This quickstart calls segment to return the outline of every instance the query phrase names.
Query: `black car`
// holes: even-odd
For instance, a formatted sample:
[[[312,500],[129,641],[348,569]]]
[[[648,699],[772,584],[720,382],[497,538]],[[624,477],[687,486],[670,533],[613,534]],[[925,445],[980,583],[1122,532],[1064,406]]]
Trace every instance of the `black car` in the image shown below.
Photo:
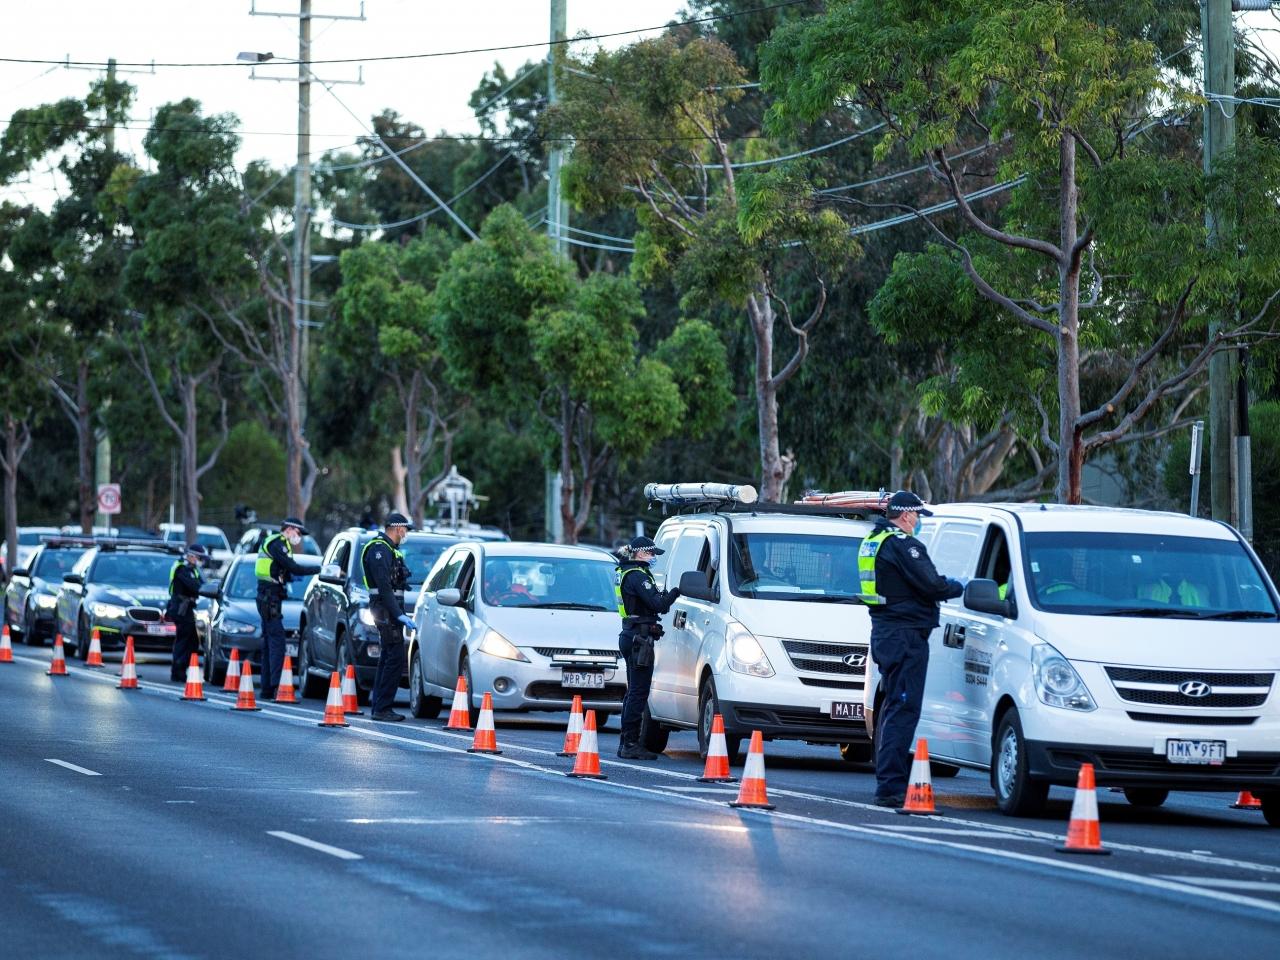
[[[170,574],[175,563],[182,559],[184,545],[145,540],[101,540],[83,554],[69,573],[64,576],[57,600],[57,628],[79,657],[86,658],[93,629],[99,629],[102,651],[123,650],[127,637],[132,637],[137,651],[171,651],[175,632],[174,624],[164,621],[164,610],[168,600]]]
[[[355,664],[358,690],[363,699],[372,685],[381,649],[379,635],[368,605],[369,593],[365,586],[360,559],[363,548],[375,535],[376,531],[351,528],[336,535],[326,551],[320,574],[314,578],[305,593],[300,631],[297,675],[303,696],[321,697],[326,690],[331,672],[337,670],[345,674],[347,664]],[[410,532],[400,547],[410,572],[410,586],[405,592],[405,612],[413,611],[419,589],[439,555],[450,545],[459,541],[458,537]]]
[[[45,538],[25,566],[16,568],[5,591],[5,619],[14,638],[32,645],[41,645],[46,638],[51,640],[56,631],[55,616],[58,592],[64,576],[94,542],[91,538],[82,538],[50,536]]]
[[[196,617],[203,655],[205,680],[211,683],[223,683],[231,650],[239,649],[241,661],[250,660],[261,675],[262,626],[256,603],[257,579],[255,572],[256,556],[240,554],[230,564],[222,581],[208,581],[201,592],[213,599],[206,609],[197,609]],[[298,657],[298,628],[305,589],[313,578],[307,577],[291,581],[282,609],[286,638],[286,651],[296,664]],[[297,555],[298,562],[314,564],[320,557]]]

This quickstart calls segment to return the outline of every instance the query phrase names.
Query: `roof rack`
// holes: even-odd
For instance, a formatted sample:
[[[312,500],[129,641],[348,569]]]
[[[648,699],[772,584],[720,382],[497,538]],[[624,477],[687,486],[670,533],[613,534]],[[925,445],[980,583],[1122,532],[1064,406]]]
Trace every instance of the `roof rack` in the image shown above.
[[[186,544],[182,542],[151,539],[129,538],[95,537],[92,542],[101,550],[109,552],[125,549],[146,549],[180,555],[186,552]]]
[[[878,491],[864,491],[854,490],[831,493],[809,492],[799,502],[805,504],[860,508],[883,513],[887,505],[890,494],[882,488]]]
[[[41,535],[40,542],[44,545],[55,548],[78,547],[90,547],[94,545],[97,539],[93,537],[60,535]]]
[[[832,497],[830,501],[808,497],[803,502],[789,503],[758,502],[755,489],[749,486],[709,483],[691,483],[661,484],[652,483],[644,486],[644,495],[651,504],[662,503],[665,514],[671,507],[677,513],[781,514],[864,519],[883,513],[882,501],[875,495],[866,495],[855,500],[841,495],[816,495]]]

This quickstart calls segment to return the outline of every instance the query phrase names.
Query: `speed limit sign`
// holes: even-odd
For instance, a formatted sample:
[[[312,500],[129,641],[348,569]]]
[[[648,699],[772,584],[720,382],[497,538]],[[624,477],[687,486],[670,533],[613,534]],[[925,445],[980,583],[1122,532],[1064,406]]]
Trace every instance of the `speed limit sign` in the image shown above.
[[[97,502],[99,513],[110,515],[119,514],[121,510],[121,493],[119,484],[110,483],[98,485]]]

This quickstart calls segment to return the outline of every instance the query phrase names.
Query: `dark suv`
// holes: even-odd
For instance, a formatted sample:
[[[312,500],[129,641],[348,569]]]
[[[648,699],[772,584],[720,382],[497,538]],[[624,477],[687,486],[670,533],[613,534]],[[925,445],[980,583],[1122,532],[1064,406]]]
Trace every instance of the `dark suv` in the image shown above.
[[[26,565],[16,568],[5,591],[5,622],[9,625],[14,638],[38,646],[46,639],[52,639],[56,630],[55,619],[58,592],[64,576],[94,542],[92,538],[47,536],[36,550]]]
[[[381,649],[378,631],[368,607],[369,593],[365,587],[360,559],[362,550],[377,532],[351,527],[336,535],[325,552],[320,574],[312,580],[305,593],[301,618],[297,675],[303,696],[320,697],[326,692],[328,678],[334,669],[344,673],[348,664],[355,664],[359,695],[364,698],[372,685]],[[435,561],[446,548],[460,539],[452,536],[411,532],[400,546],[410,573],[410,586],[405,592],[404,606],[407,613],[412,613],[421,586]]]

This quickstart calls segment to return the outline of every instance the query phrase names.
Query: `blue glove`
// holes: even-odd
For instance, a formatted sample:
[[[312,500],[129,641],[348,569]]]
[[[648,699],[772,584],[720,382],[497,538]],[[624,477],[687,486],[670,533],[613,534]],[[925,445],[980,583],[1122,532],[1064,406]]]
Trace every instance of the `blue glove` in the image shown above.
[[[972,578],[965,576],[955,578],[962,588],[967,587],[967,586]]]
[[[417,629],[414,622],[408,615],[402,614],[397,618],[400,623],[404,625],[405,628],[412,631]]]

